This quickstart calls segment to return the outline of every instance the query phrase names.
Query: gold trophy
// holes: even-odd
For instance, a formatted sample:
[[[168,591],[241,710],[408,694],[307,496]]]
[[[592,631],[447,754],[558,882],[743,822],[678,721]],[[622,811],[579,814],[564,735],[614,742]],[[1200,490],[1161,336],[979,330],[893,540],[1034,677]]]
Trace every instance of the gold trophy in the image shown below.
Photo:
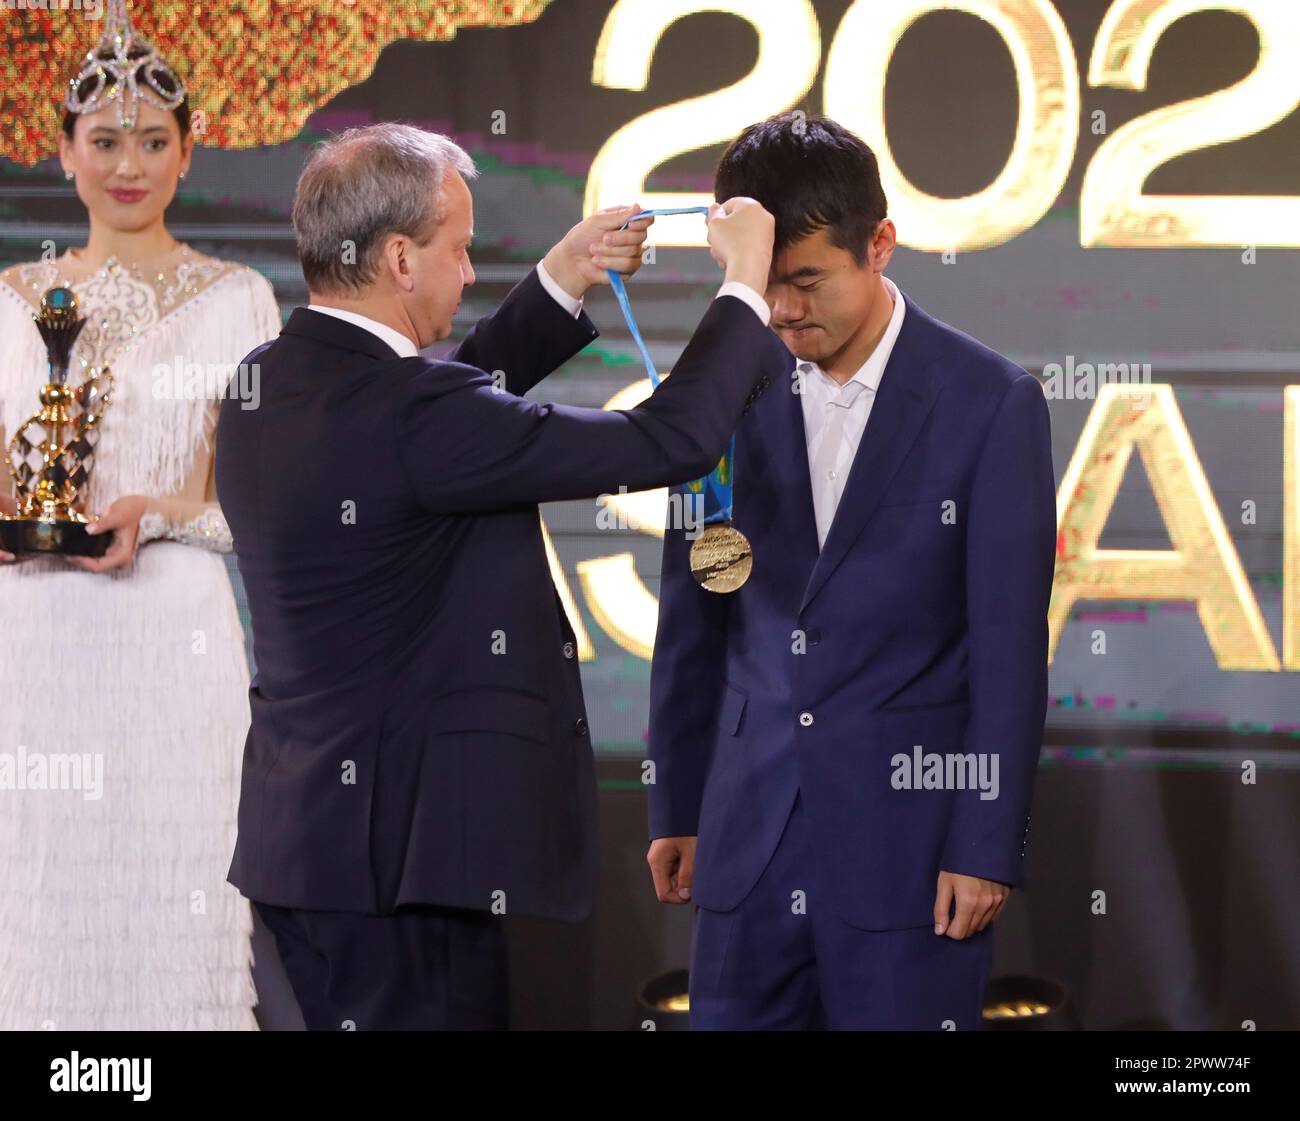
[[[106,552],[112,534],[91,535],[85,530],[89,522],[82,509],[99,434],[98,425],[109,402],[113,385],[109,369],[92,370],[75,391],[67,383],[72,349],[87,320],[78,316],[77,298],[71,288],[62,285],[45,291],[35,323],[46,344],[49,368],[48,381],[40,391],[41,411],[20,425],[8,445],[8,465],[14,483],[17,512],[14,516],[0,515],[0,548],[17,555],[47,553],[98,557]]]

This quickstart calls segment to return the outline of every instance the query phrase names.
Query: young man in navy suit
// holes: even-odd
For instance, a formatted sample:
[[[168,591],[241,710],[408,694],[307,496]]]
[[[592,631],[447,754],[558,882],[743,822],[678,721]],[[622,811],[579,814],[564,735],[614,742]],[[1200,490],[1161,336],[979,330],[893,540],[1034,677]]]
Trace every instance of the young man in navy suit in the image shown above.
[[[716,196],[752,196],[776,217],[776,248],[766,296],[774,330],[795,358],[742,420],[736,434],[734,525],[753,545],[752,574],[738,591],[716,594],[692,581],[684,532],[667,530],[651,692],[650,867],[660,901],[696,904],[690,979],[693,1028],[975,1029],[991,958],[991,926],[1019,881],[1047,694],[1047,610],[1054,563],[1055,501],[1047,405],[1038,380],[968,336],[930,316],[883,275],[896,242],[874,156],[862,141],[833,121],[785,114],[750,127],[728,147],[716,174]]]

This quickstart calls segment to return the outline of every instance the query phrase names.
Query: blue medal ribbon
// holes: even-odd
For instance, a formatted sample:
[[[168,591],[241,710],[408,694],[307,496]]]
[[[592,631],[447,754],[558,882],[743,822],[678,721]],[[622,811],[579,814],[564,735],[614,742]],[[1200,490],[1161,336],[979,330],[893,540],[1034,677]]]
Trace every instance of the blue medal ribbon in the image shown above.
[[[734,484],[733,468],[735,452],[735,437],[733,432],[727,451],[709,475],[685,484],[692,493],[701,494],[707,484],[719,503],[719,509],[703,518],[703,524],[731,521],[732,515]],[[610,284],[632,338],[640,351],[646,371],[653,387],[658,388],[661,381],[651,356],[637,324],[622,275],[614,270],[607,270]],[[684,207],[645,210],[628,219],[623,228],[629,223],[646,217],[689,214],[708,214],[709,207]]]

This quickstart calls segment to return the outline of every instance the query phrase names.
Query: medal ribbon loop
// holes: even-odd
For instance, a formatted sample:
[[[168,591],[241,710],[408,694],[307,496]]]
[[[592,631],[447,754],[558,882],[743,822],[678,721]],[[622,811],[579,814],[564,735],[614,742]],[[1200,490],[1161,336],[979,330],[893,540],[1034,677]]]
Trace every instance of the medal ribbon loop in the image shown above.
[[[733,432],[727,451],[708,476],[686,483],[688,490],[694,494],[701,494],[707,484],[719,503],[719,509],[703,518],[703,524],[731,521],[734,489],[733,467],[735,452],[735,437]],[[640,351],[647,374],[653,387],[658,388],[661,380],[637,323],[622,275],[614,270],[607,270],[610,284],[632,338]],[[628,219],[623,228],[629,223],[646,217],[689,214],[708,214],[709,207],[684,207],[645,210]]]

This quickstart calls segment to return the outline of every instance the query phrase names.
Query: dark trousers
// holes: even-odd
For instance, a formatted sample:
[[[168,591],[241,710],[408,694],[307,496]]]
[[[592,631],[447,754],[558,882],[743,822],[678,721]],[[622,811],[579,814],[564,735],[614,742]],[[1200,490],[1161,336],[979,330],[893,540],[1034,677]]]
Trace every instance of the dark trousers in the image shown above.
[[[273,935],[308,1030],[503,1030],[509,1025],[508,960],[504,918],[489,913],[433,906],[406,906],[387,916],[283,908],[254,901],[258,913]]]
[[[992,926],[960,942],[934,933],[933,926],[870,932],[845,924],[832,905],[828,876],[814,850],[801,798],[797,797],[779,844],[753,891],[731,912],[715,912],[696,906],[690,975],[690,1018],[692,1030],[817,1029],[882,1030],[979,1030],[982,1002],[991,964]]]

